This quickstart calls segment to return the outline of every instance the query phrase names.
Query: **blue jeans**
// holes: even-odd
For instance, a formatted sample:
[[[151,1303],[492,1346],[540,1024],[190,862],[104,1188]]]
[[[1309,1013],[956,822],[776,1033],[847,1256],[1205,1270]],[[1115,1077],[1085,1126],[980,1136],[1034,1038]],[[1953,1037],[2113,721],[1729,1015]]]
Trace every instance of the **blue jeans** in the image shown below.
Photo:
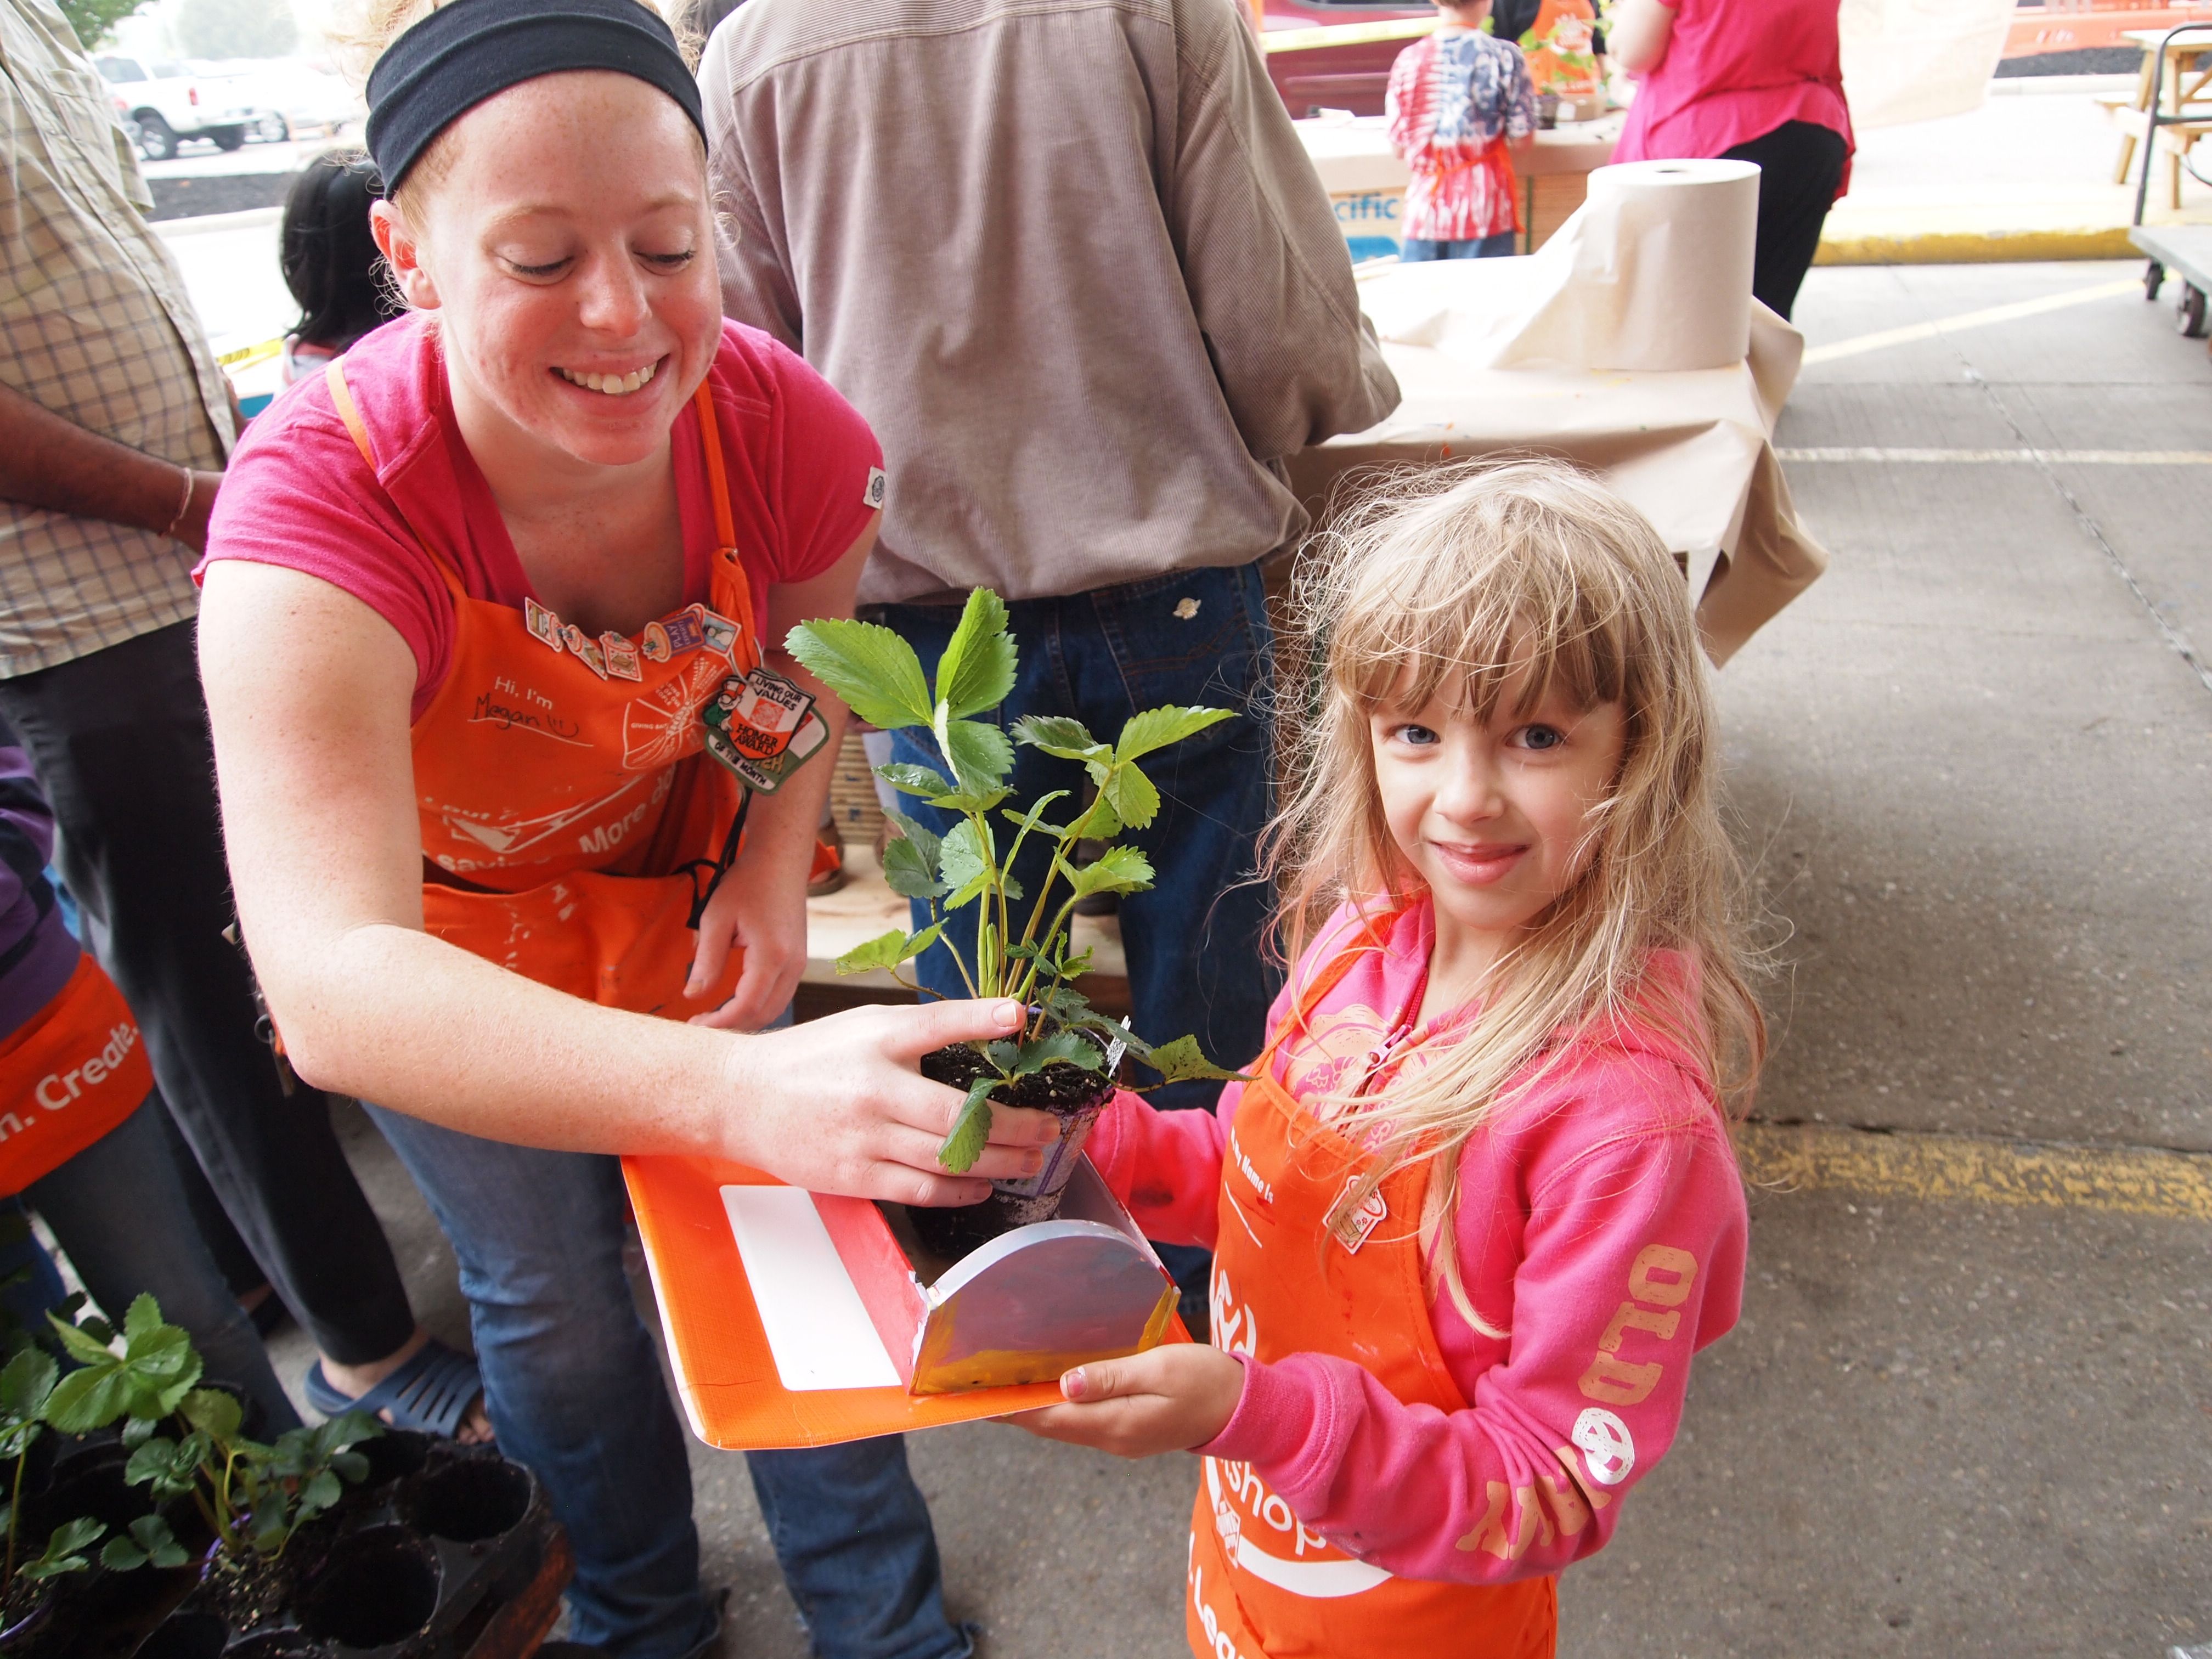
[[[1445,240],[1404,238],[1400,244],[1400,258],[1401,263],[1513,256],[1516,252],[1517,232],[1505,231],[1486,238]]]
[[[95,1304],[118,1326],[131,1300],[141,1292],[155,1296],[167,1321],[185,1329],[203,1357],[207,1378],[234,1383],[264,1407],[270,1437],[299,1424],[298,1417],[276,1376],[258,1334],[236,1303],[195,1224],[172,1153],[161,1099],[155,1091],[129,1118],[6,1204],[35,1210],[46,1221]],[[28,1270],[26,1279],[0,1291],[9,1313],[33,1331],[46,1331],[45,1312],[63,1300],[62,1283],[36,1240],[26,1236],[0,1248],[0,1279]]]
[[[637,1315],[622,1261],[627,1208],[618,1162],[615,1158],[544,1151],[488,1141],[374,1106],[367,1108],[424,1194],[458,1256],[489,1415],[502,1451],[536,1472],[573,1544],[577,1571],[568,1593],[573,1638],[629,1659],[682,1659],[712,1638],[718,1615],[702,1589],[686,1447],[648,1334]],[[893,1438],[837,1448],[752,1455],[751,1472],[786,1577],[825,1659],[960,1659],[969,1645],[944,1615],[937,1552],[924,1502],[908,1475],[902,1443]]]

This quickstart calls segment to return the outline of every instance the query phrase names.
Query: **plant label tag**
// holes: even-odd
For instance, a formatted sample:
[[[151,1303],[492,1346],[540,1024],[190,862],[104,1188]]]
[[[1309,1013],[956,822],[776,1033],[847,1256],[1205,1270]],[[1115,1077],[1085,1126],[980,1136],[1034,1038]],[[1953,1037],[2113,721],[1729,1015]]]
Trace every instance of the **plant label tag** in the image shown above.
[[[731,675],[702,712],[706,746],[714,757],[756,790],[774,793],[793,770],[818,752],[827,741],[827,726],[814,711],[815,698],[787,678],[761,666],[743,676]]]
[[[610,630],[601,635],[599,643],[609,676],[641,683],[642,667],[637,647],[619,633]]]
[[[1356,1175],[1348,1179],[1327,1221],[1328,1229],[1348,1254],[1356,1255],[1376,1227],[1388,1217],[1387,1205],[1377,1190],[1354,1203],[1352,1196],[1361,1178]]]
[[[530,634],[557,653],[565,648],[562,626],[556,615],[541,605],[532,598],[526,597],[524,610],[526,626]]]

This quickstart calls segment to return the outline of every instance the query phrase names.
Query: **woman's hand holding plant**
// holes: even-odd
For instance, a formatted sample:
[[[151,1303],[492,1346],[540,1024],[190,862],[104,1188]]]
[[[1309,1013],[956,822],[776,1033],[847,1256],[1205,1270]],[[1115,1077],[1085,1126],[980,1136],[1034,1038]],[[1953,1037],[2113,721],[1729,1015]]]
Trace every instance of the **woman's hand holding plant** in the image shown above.
[[[1203,1345],[1183,1343],[1156,1347],[1127,1358],[1091,1363],[1063,1375],[1060,1387],[1067,1403],[1018,1414],[1009,1419],[1035,1435],[1134,1459],[1199,1447],[1219,1436],[1241,1401],[1244,1374],[1242,1364],[1220,1350]]]
[[[923,1008],[870,1006],[732,1044],[726,1065],[751,1104],[728,1117],[729,1155],[811,1190],[927,1205],[974,1204],[988,1194],[989,1179],[1019,1179],[1042,1167],[1042,1148],[1058,1139],[1057,1123],[1047,1113],[1001,1108],[993,1115],[988,1143],[964,1176],[950,1175],[939,1167],[937,1151],[963,1111],[961,1093],[921,1077],[919,1057],[951,1043],[1006,1038],[1022,1028],[1024,1010],[1018,1001],[938,1002]]]

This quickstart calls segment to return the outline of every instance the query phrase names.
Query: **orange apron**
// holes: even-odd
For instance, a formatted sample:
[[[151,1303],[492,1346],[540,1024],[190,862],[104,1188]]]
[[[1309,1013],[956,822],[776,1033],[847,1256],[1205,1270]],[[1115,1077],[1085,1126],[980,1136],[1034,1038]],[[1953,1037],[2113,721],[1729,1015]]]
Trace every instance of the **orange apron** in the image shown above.
[[[1548,45],[1540,44],[1525,51],[1532,78],[1544,90],[1542,83],[1548,76],[1567,82],[1564,88],[1570,95],[1589,96],[1603,91],[1603,79],[1595,68],[1584,70],[1571,69]],[[1584,20],[1595,28],[1597,16],[1589,0],[1544,0],[1529,33],[1541,43],[1560,18],[1574,17]]]
[[[1211,1296],[1214,1344],[1268,1362],[1299,1352],[1332,1354],[1358,1364],[1401,1401],[1455,1413],[1468,1406],[1442,1355],[1431,1319],[1417,1227],[1431,1167],[1427,1160],[1395,1171],[1355,1216],[1330,1224],[1341,1196],[1372,1162],[1369,1155],[1305,1109],[1276,1079],[1277,1049],[1376,937],[1340,952],[1312,983],[1255,1068],[1234,1120],[1224,1171]],[[1192,1650],[1204,1659],[1378,1658],[1550,1659],[1556,1640],[1556,1582],[1548,1576],[1494,1587],[1404,1579],[1344,1553],[1309,1530],[1249,1466],[1206,1456],[1193,1521],[1186,1623]]]
[[[684,997],[704,901],[735,856],[748,796],[740,783],[704,754],[701,711],[726,684],[762,662],[748,584],[738,556],[714,410],[705,382],[696,397],[717,533],[707,607],[694,605],[648,625],[636,641],[609,633],[592,640],[530,601],[525,611],[467,595],[453,562],[423,541],[453,599],[457,632],[449,674],[410,732],[423,859],[425,931],[538,982],[605,1006],[684,1019],[726,1001],[743,965],[736,949],[720,983],[701,1001]],[[336,409],[373,471],[377,459],[337,360],[325,372]]]
[[[28,1022],[0,1042],[0,1196],[14,1195],[74,1157],[127,1119],[149,1096],[155,1082],[138,1025],[119,993],[91,955],[84,953],[66,986]]]

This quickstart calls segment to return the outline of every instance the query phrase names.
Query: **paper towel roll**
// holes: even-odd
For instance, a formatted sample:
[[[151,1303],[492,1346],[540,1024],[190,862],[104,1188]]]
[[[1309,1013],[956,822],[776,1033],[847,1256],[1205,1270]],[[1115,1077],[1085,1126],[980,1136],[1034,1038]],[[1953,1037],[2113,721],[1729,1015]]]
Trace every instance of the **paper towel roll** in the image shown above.
[[[1664,160],[1610,165],[1591,173],[1586,202],[1530,262],[1547,265],[1542,296],[1508,333],[1493,361],[1500,368],[1523,362],[1552,361],[1600,370],[1662,371],[1719,368],[1742,362],[1748,347],[1759,178],[1755,164],[1729,160]]]

